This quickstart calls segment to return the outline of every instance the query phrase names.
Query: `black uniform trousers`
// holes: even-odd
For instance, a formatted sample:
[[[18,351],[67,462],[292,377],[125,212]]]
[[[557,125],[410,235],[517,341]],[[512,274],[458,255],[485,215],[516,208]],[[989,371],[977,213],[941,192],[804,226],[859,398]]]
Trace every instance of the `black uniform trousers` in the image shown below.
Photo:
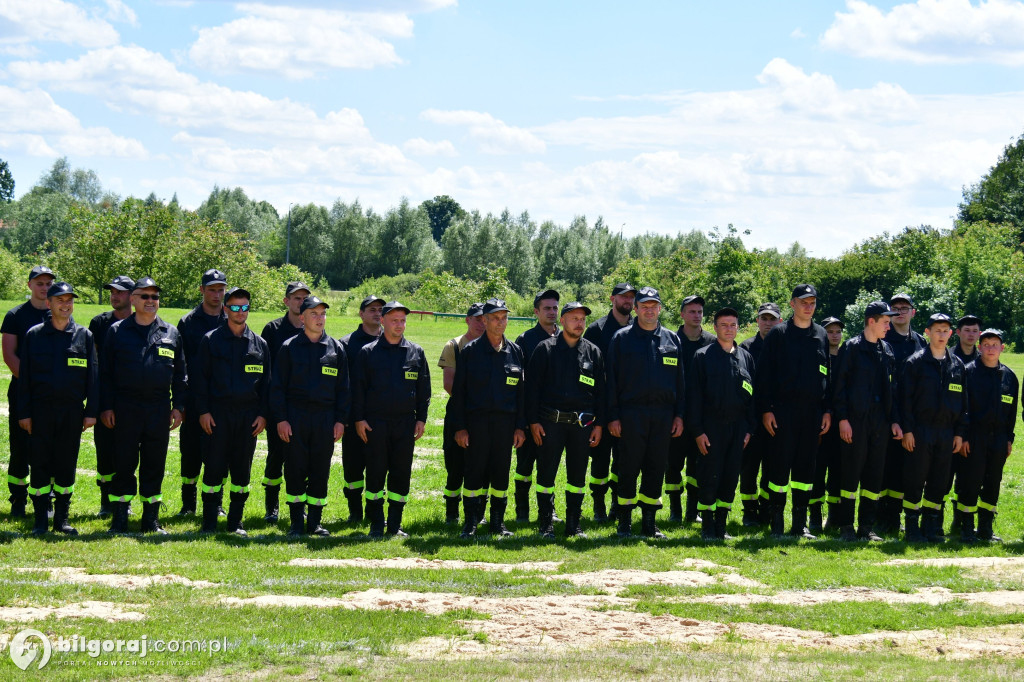
[[[115,445],[114,430],[103,425],[101,421],[97,421],[93,431],[93,436],[96,454],[97,475],[96,479],[98,484],[112,482],[115,469]]]
[[[809,503],[814,477],[821,418],[821,412],[819,403],[803,404],[790,402],[775,408],[774,413],[777,425],[774,437],[769,436],[770,441],[766,455],[767,468],[769,475],[769,492],[771,505],[785,506],[787,493],[791,488],[794,507],[806,507]]]
[[[230,475],[231,486],[229,491],[237,493],[249,493],[251,470],[257,438],[252,435],[253,428],[252,423],[261,415],[257,405],[234,405],[220,403],[210,409],[215,424],[212,435],[202,434],[202,449],[204,456],[204,469],[202,479],[202,493],[215,493],[220,492],[226,478]]]
[[[25,488],[29,483],[29,435],[18,424],[18,420],[12,416],[16,413],[15,406],[15,397],[13,392],[9,389],[8,398],[9,412],[11,416],[9,420],[9,436],[10,456],[8,468],[8,485],[12,499],[17,495],[25,496]]]
[[[566,470],[567,492],[581,495],[585,493],[587,467],[590,453],[589,439],[593,429],[592,425],[581,429],[578,423],[554,423],[541,417],[540,423],[546,434],[542,440],[542,445],[538,447],[537,482],[537,491],[543,493],[553,493],[556,478],[564,449],[566,461]]]
[[[369,452],[367,445],[361,440],[354,427],[347,430],[342,439],[342,461],[346,495],[350,491],[368,492],[370,490],[365,487]]]
[[[534,468],[538,465],[539,449],[529,435],[521,447],[516,449],[516,457],[515,472],[513,478],[516,482],[521,482],[532,483],[534,479]]]
[[[915,448],[913,452],[904,451],[904,488],[903,509],[916,511],[924,508],[936,511],[941,509],[945,493],[945,487],[948,480],[950,463],[953,456],[952,449],[954,433],[952,428],[935,429],[919,426],[914,430]]]
[[[370,500],[383,500],[385,496],[385,486],[387,491],[386,497],[390,502],[407,503],[409,494],[415,440],[414,435],[416,420],[415,415],[411,414],[407,416],[392,418],[368,418],[367,422],[372,430],[367,433],[367,440],[365,444],[365,472],[366,476],[365,499]]]
[[[279,437],[276,430],[276,424],[269,423],[266,430],[268,453],[265,461],[264,476],[262,483],[265,486],[280,486],[283,481],[283,473],[284,463],[287,446]]]
[[[877,405],[862,415],[851,415],[849,419],[853,435],[851,444],[840,440],[841,457],[840,520],[841,525],[854,525],[854,507],[859,487],[860,493],[859,524],[866,530],[875,520],[878,502],[881,496],[888,445],[891,436],[890,425],[881,407]],[[832,427],[838,432],[838,423]]]
[[[454,437],[454,430],[446,418],[443,427],[443,455],[446,474],[446,480],[443,492],[444,497],[457,499],[461,498],[464,481],[466,454],[466,450],[457,444]]]
[[[690,491],[699,485],[699,478],[696,473],[700,466],[697,461],[700,455],[695,443],[695,439],[689,431],[685,431],[681,437],[674,439],[670,439],[667,467],[665,477],[665,492],[681,492],[685,486]],[[686,476],[682,476],[685,468]]]
[[[895,507],[897,515],[902,508],[904,497],[904,472],[905,460],[907,453],[900,441],[890,441],[884,467],[883,482],[883,496],[892,501],[887,503]]]
[[[52,491],[58,494],[71,494],[74,487],[84,413],[84,408],[79,404],[48,404],[32,413],[32,433],[29,437],[29,460],[32,478],[27,492],[31,495],[47,495]],[[18,420],[11,419],[16,425]]]
[[[768,478],[767,469],[761,470],[771,438],[760,422],[755,427],[749,443],[742,453],[739,485],[740,499],[744,504],[745,509],[748,504],[756,504],[759,500],[768,501]],[[757,477],[761,472],[760,485]]]
[[[469,416],[467,423],[467,429],[469,436],[469,446],[466,451],[465,474],[463,496],[468,498],[489,496],[503,498],[507,496],[512,449],[511,445],[516,425],[516,415],[508,413],[476,413]]]
[[[655,508],[661,508],[661,491],[667,463],[673,417],[671,406],[630,406],[621,409],[621,431],[619,457],[619,474],[617,496],[619,505],[640,505]]]
[[[620,439],[612,436],[605,427],[601,440],[598,445],[590,450],[590,459],[591,457],[589,484],[592,491],[600,490],[602,486],[618,481],[618,455]]]
[[[205,445],[203,436],[205,435],[200,426],[198,410],[194,406],[186,409],[185,415],[179,433],[179,447],[181,458],[181,480],[183,485],[187,484],[194,485],[198,482],[204,459],[203,446]]]
[[[960,486],[956,482],[960,474],[959,470],[962,463],[962,457],[958,454],[951,457],[949,471],[945,485],[942,491],[943,497],[943,504],[951,500],[955,504],[957,498],[954,489],[955,484],[957,492]]]
[[[838,422],[834,422],[826,434],[821,435],[815,465],[815,475],[809,504],[817,504],[825,502],[835,504],[840,502],[840,492],[842,488],[842,466],[844,458],[842,447],[842,442],[839,436]],[[879,473],[880,481],[882,474],[881,469]],[[884,462],[884,456],[881,461]]]
[[[331,461],[334,448],[333,429],[335,414],[333,407],[305,406],[289,406],[287,420],[291,426],[292,434],[286,446],[284,469],[286,500],[288,504],[305,502],[316,507],[326,505]]]
[[[957,509],[962,512],[973,513],[980,508],[995,513],[999,495],[1003,471],[1007,456],[1007,438],[1004,432],[985,431],[972,429],[969,435],[970,453],[965,459],[955,453],[952,458],[959,460],[959,469],[957,485]]]
[[[138,469],[138,494],[143,502],[151,503],[162,501],[161,491],[169,441],[170,405],[165,402],[147,404],[128,400],[117,400],[114,407],[115,417],[115,472],[109,500],[113,502],[128,502],[136,495],[136,469]]]
[[[745,424],[737,421],[722,421],[712,418],[706,418],[704,425],[704,432],[710,442],[707,455],[702,455],[698,448],[694,461],[698,494],[698,511],[708,511],[718,509],[731,509],[733,503],[740,474],[744,439],[747,433]]]

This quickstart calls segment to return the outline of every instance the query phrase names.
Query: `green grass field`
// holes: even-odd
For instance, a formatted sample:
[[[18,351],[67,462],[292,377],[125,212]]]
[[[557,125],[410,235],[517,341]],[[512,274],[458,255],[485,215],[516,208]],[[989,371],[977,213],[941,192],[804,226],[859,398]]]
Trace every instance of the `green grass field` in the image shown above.
[[[107,536],[108,523],[95,517],[99,502],[91,433],[83,438],[71,521],[83,535],[75,539],[28,536],[31,521],[11,521],[6,501],[0,503],[0,670],[2,678],[95,679],[151,676],[321,679],[339,677],[443,679],[461,678],[608,678],[788,679],[813,676],[829,679],[999,679],[1024,677],[1024,602],[1013,595],[1024,588],[1024,563],[997,571],[938,564],[886,564],[893,559],[989,558],[1014,560],[1024,551],[1021,446],[1008,461],[996,530],[1007,542],[993,546],[911,546],[896,541],[848,545],[833,539],[776,542],[739,526],[738,509],[729,527],[736,540],[709,547],[699,540],[699,528],[659,521],[668,541],[617,540],[613,527],[584,523],[589,539],[544,541],[533,528],[507,524],[517,535],[498,542],[487,533],[470,542],[443,524],[441,426],[446,399],[436,365],[427,434],[417,444],[410,503],[403,523],[411,538],[369,541],[364,528],[346,526],[339,444],[324,518],[332,538],[290,540],[285,519],[272,528],[263,522],[262,472],[266,440],[259,441],[245,525],[251,537],[199,536],[197,517],[179,518],[178,450],[172,435],[164,488],[163,523],[170,536]],[[150,652],[146,659],[124,654],[55,654],[44,671],[17,669],[5,651],[11,636],[29,626],[56,638],[218,640],[227,642],[226,652],[195,654]],[[462,321],[421,319],[411,315],[407,332],[435,364],[444,341],[464,331]],[[401,565],[396,562],[317,565],[292,560],[387,560],[404,558],[520,565],[507,573],[466,566]],[[20,607],[71,607],[97,601],[104,616],[61,618],[55,613],[18,613]],[[101,576],[176,577],[213,584],[200,586],[164,579],[130,588]],[[358,318],[328,316],[328,332],[339,337],[356,328]],[[793,595],[853,595],[866,590],[885,591],[882,597],[799,601]],[[585,577],[612,569],[634,572],[621,585]],[[7,416],[0,425],[0,464],[7,469]],[[75,318],[84,323],[104,307],[80,306]],[[256,332],[275,315],[260,312],[249,317]],[[346,601],[374,595],[376,607],[354,607]],[[1003,357],[1021,377],[1024,355]],[[641,570],[674,578],[661,582],[638,579]],[[96,582],[57,572],[60,568],[81,569]],[[607,637],[595,632],[590,617],[610,624]],[[400,608],[379,608],[389,600],[374,590],[389,591]],[[137,620],[106,620],[121,612],[140,614]],[[185,310],[164,310],[162,316],[173,323]],[[937,603],[913,600],[923,593],[940,595]],[[561,562],[557,567],[538,568],[522,562]],[[514,337],[528,325],[512,322],[508,335]],[[739,604],[727,600],[754,596],[761,603]],[[281,599],[269,606],[246,600],[255,598]],[[0,389],[5,389],[10,373],[0,369]],[[989,604],[978,596],[996,595],[1005,601]]]

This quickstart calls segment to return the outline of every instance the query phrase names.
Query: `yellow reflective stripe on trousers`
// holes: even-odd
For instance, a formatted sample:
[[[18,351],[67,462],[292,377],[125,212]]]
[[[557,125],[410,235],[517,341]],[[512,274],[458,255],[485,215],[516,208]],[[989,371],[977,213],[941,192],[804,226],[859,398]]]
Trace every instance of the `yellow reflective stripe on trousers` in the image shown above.
[[[768,500],[769,499],[769,495],[767,491],[763,489],[759,489],[758,496],[764,500]]]
[[[383,500],[385,496],[385,492],[382,488],[379,492],[372,492],[368,490],[364,490],[364,499],[373,501],[377,500]]]
[[[625,498],[617,495],[617,503],[620,505],[631,506],[636,505],[638,501],[638,497],[629,498]]]
[[[298,503],[305,503],[307,498],[306,494],[296,495],[298,496],[288,495],[286,492],[285,497],[285,502],[289,504]]]
[[[779,486],[769,481],[768,486],[770,491],[775,493],[786,494],[789,490],[789,484]]]
[[[74,490],[74,484],[66,487],[60,486],[56,484],[53,484],[53,489],[55,493],[62,494],[72,494]]]
[[[250,486],[246,485],[247,486],[240,486],[231,484],[229,488],[231,493],[241,493],[248,494],[250,491]]]
[[[97,474],[96,479],[97,483],[103,483],[112,482],[114,474],[107,474],[105,475]]]
[[[343,488],[347,490],[357,490],[365,488],[365,480],[359,480],[350,482],[346,481],[343,485]]]
[[[979,509],[984,509],[993,513],[996,513],[996,504],[989,504],[981,500],[979,500],[977,505]]]
[[[716,507],[715,502],[709,505],[698,502],[696,506],[698,511],[713,511]]]
[[[594,477],[592,474],[589,478],[589,483],[593,485],[603,485],[608,483],[610,479],[610,475],[600,479]]]
[[[36,496],[49,495],[53,486],[49,485],[42,488],[34,488],[30,486],[26,489],[29,496]]]
[[[841,498],[838,496],[832,496],[828,495],[830,496],[826,496],[825,501],[829,504],[839,504]]]
[[[463,487],[462,492],[463,497],[472,498],[480,497],[485,495],[486,491],[484,489],[468,490]]]
[[[27,486],[29,482],[29,477],[22,478],[18,478],[8,473],[7,480],[8,484],[16,485]]]
[[[972,506],[967,506],[957,501],[956,506],[957,511],[964,513],[972,514],[978,511],[978,505]]]
[[[108,494],[108,500],[111,502],[130,502],[134,497],[134,495],[127,495],[119,496],[112,494]]]
[[[209,486],[204,483],[201,487],[202,494],[208,494],[219,493],[222,489],[222,485]]]
[[[536,484],[536,491],[539,493],[550,494],[554,494],[555,490],[554,486],[548,487],[541,486],[540,484]]]
[[[306,503],[312,506],[322,507],[326,505],[327,498],[316,498],[310,497],[307,493],[306,498]]]
[[[264,477],[262,481],[262,485],[267,486],[280,486],[283,482],[283,476],[275,479],[269,479],[271,478]]]
[[[447,489],[443,489],[443,496],[449,498],[459,498],[462,494],[462,488],[457,488],[459,489],[451,490]]]
[[[808,504],[812,505],[824,503],[826,499],[826,498],[823,494],[823,496],[816,498],[815,498],[808,500]]]
[[[791,489],[804,491],[809,492],[813,489],[813,483],[804,483],[795,481],[791,481],[789,485]]]
[[[520,482],[533,483],[533,478],[532,474],[530,475],[522,475],[514,472],[512,477],[514,481]]]
[[[162,501],[162,495],[163,494],[159,493],[149,497],[139,496],[139,499],[144,503],[150,504],[160,502]]]
[[[637,498],[639,502],[653,506],[662,506],[662,502],[661,498],[653,498],[646,496],[642,494],[638,494]]]
[[[568,493],[581,494],[585,493],[585,487],[577,487],[567,483],[566,486],[566,490]]]
[[[681,490],[684,484],[681,483],[664,483],[664,490],[666,493],[677,492]]]
[[[870,491],[866,490],[862,488],[860,492],[861,496],[866,499],[876,501],[879,499],[880,495],[879,493],[874,493]]]
[[[501,498],[505,498],[507,495],[507,490],[499,490],[492,488],[488,488],[488,494],[493,497]]]
[[[618,482],[619,478],[617,474],[613,472],[612,471],[609,475],[609,482]]]
[[[726,502],[722,500],[716,500],[716,509],[722,508],[723,509],[731,510],[732,506],[732,502]]]
[[[742,494],[738,495],[741,502],[757,500],[758,498],[758,493],[750,494]]]
[[[698,482],[696,478],[691,476],[686,476],[684,478],[684,482],[687,486],[698,487]]]
[[[392,502],[405,503],[408,501],[408,495],[400,495],[400,494],[388,491],[387,495],[387,499]]]
[[[190,478],[183,476],[181,476],[181,481],[182,485],[196,485],[199,479],[199,476],[194,477]]]
[[[912,503],[904,499],[902,503],[905,510],[913,511],[917,511],[921,509],[921,503]]]
[[[922,499],[921,503],[922,507],[929,509],[936,510],[942,510],[942,504],[938,503],[932,502],[926,499]]]
[[[840,490],[840,496],[841,498],[853,500],[856,499],[857,493],[856,491]]]

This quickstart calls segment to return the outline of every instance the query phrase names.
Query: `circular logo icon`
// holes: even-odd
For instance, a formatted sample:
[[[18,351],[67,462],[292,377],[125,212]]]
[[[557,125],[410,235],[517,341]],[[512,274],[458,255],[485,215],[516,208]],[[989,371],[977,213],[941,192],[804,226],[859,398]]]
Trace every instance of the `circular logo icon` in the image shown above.
[[[44,633],[34,629],[26,629],[18,632],[12,639],[9,646],[10,656],[15,665],[24,671],[39,656],[38,669],[42,669],[50,660],[52,652],[52,644]],[[31,642],[32,639],[39,639],[38,643]],[[42,651],[40,657],[40,647]]]

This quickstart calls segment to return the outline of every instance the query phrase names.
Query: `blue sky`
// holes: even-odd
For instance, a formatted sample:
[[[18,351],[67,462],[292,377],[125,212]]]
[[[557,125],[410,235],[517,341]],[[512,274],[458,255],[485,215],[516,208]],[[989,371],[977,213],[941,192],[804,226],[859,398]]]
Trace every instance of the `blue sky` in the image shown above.
[[[916,224],[950,227],[963,184],[973,183],[994,163],[1003,147],[1024,132],[1024,3],[1003,0],[891,2],[482,2],[443,0],[374,0],[280,2],[0,0],[0,157],[9,162],[20,196],[63,154],[76,166],[95,169],[106,187],[124,196],[156,194],[195,209],[215,186],[242,186],[251,197],[268,200],[284,213],[290,203],[353,201],[384,210],[405,197],[414,202],[449,193],[467,209],[522,212],[564,225],[580,213],[631,233],[706,229],[731,223],[750,232],[749,245],[784,248],[797,239],[814,255],[833,256],[866,237]]]

